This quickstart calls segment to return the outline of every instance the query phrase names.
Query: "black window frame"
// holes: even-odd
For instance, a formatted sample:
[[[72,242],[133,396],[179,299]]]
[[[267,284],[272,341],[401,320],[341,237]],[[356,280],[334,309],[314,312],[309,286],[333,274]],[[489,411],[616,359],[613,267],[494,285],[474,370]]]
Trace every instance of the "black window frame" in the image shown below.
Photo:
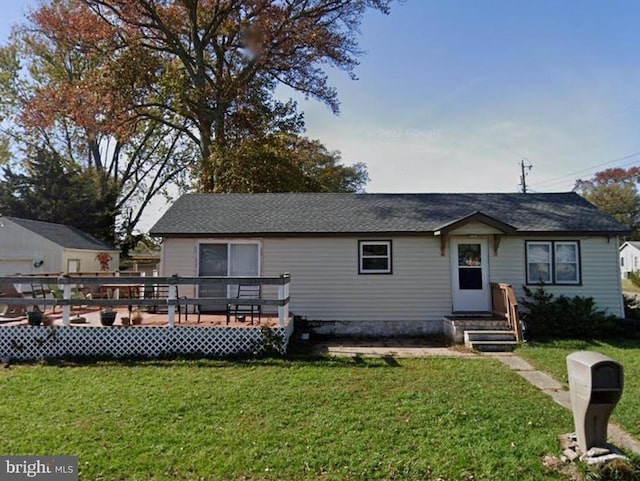
[[[393,266],[392,262],[393,258],[393,245],[392,240],[382,240],[377,239],[373,240],[358,240],[358,275],[393,275]],[[363,245],[387,245],[387,255],[379,258],[384,258],[388,259],[388,268],[383,270],[363,269],[363,259],[367,257],[363,257]]]
[[[550,281],[542,281],[544,285],[573,286],[582,286],[582,265],[581,244],[579,240],[570,239],[564,240],[553,239],[555,240],[525,240],[525,277],[526,285],[539,285],[541,281],[534,281],[530,279],[529,245],[534,244],[545,244],[550,245]],[[572,244],[576,246],[576,258],[577,281],[557,281],[556,244]]]

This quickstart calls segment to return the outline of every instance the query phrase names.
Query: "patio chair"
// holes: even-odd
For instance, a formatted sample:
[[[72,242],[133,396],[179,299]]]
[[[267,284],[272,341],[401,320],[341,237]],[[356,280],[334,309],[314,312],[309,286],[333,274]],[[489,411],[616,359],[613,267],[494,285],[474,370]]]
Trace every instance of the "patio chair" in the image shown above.
[[[64,296],[64,291],[56,284],[48,284],[47,286],[52,297],[58,301],[63,300]],[[82,299],[91,298],[86,296],[79,288],[75,287],[76,288],[72,288],[71,299]],[[56,306],[54,304],[52,313],[55,313]],[[78,308],[82,306],[74,306]]]
[[[232,314],[238,321],[238,317],[244,317],[250,315],[251,317],[251,325],[253,325],[254,317],[257,313],[258,318],[258,322],[260,322],[262,309],[262,305],[248,304],[227,304],[226,319],[227,325],[228,325]],[[260,299],[261,295],[261,285],[239,285],[238,288],[236,299],[251,300],[256,299]]]
[[[47,292],[43,284],[38,283],[34,284],[32,282],[31,287],[32,298],[37,299],[47,299]],[[44,306],[40,309],[43,313],[46,309],[46,305],[42,305]],[[55,312],[55,304],[53,307],[53,312]]]
[[[164,313],[168,312],[168,305],[166,301],[169,295],[169,285],[160,284],[156,285],[149,285],[145,286],[144,294],[144,298],[149,299],[156,299],[159,303],[156,305],[148,306],[147,310],[151,313]],[[178,323],[181,323],[182,305],[179,301],[175,308],[178,315]],[[178,287],[176,287],[176,295],[177,299],[187,298],[186,296],[180,297]],[[186,311],[187,307],[185,304],[185,320],[187,320],[187,313]]]
[[[24,316],[26,312],[25,306],[23,305],[2,304],[1,298],[22,298],[23,296],[15,287],[12,283],[0,283],[0,316],[13,318],[16,317]]]

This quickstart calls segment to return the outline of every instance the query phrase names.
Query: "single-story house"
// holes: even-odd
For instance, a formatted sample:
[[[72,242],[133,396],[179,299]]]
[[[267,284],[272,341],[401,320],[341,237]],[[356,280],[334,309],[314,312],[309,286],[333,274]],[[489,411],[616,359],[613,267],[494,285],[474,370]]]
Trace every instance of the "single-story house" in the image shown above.
[[[636,241],[627,241],[619,247],[620,261],[621,278],[625,279],[629,277],[629,273],[633,271],[640,271],[640,242]]]
[[[98,256],[102,256],[109,270],[118,270],[120,252],[113,246],[105,243],[86,233],[67,225],[4,216],[0,216],[0,275],[57,273],[96,272],[103,270]]]
[[[622,296],[618,256],[619,237],[629,229],[575,193],[527,194],[495,193],[465,194],[336,194],[288,193],[280,194],[188,194],[179,198],[149,232],[162,238],[161,275],[210,276],[272,275],[291,273],[290,312],[326,326],[325,333],[353,333],[425,334],[441,331],[444,317],[456,314],[489,313],[492,309],[490,282],[512,284],[519,300],[523,295],[522,285],[535,286],[542,281],[553,294],[592,296],[600,307],[617,316],[623,316]],[[181,292],[189,297],[197,292]]]

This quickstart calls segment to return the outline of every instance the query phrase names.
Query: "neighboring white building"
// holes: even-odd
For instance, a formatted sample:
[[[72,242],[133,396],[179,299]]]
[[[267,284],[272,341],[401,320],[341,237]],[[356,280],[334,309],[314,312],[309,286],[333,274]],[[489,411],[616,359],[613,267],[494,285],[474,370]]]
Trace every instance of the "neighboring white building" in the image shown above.
[[[118,249],[101,241],[90,235],[70,226],[52,223],[4,216],[0,216],[0,275],[58,273],[87,272],[97,272],[101,270],[101,266],[97,256],[102,253],[106,253],[112,258],[109,262],[109,270],[118,270],[120,253]]]
[[[163,237],[161,265],[162,275],[202,276],[272,276],[287,272],[291,274],[290,307],[293,313],[325,324],[329,333],[418,334],[441,331],[443,317],[455,314],[492,312],[490,282],[511,284],[518,298],[522,298],[524,285],[534,286],[543,281],[550,293],[593,297],[599,307],[617,316],[623,316],[622,295],[618,261],[618,236],[627,233],[627,228],[574,193],[560,194],[196,194],[181,196],[151,230],[151,235]],[[201,297],[225,297],[225,292],[200,292]],[[198,292],[180,292],[184,295],[197,296]]]
[[[619,248],[620,260],[620,268],[621,276],[624,280],[629,277],[629,273],[633,271],[640,271],[640,242],[636,241],[627,241]]]

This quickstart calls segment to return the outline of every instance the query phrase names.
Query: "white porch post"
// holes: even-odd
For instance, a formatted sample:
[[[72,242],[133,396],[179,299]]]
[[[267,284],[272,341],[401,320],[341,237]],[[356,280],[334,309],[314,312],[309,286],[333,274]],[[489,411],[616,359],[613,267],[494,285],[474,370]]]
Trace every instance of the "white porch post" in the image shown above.
[[[63,326],[70,326],[70,313],[71,307],[68,303],[63,306]],[[67,301],[71,300],[71,284],[64,284],[63,289],[63,300]]]
[[[278,300],[283,301],[289,297],[289,285],[288,278],[285,282],[285,280],[289,275],[286,273],[281,276],[283,280],[282,284],[278,285]],[[284,327],[286,319],[289,317],[289,307],[288,302],[283,305],[279,305],[278,309],[279,327]]]
[[[171,303],[168,306],[168,324],[170,327],[174,327],[175,321],[175,305]],[[174,284],[170,284],[168,294],[168,301],[176,300],[177,296],[177,286]]]

